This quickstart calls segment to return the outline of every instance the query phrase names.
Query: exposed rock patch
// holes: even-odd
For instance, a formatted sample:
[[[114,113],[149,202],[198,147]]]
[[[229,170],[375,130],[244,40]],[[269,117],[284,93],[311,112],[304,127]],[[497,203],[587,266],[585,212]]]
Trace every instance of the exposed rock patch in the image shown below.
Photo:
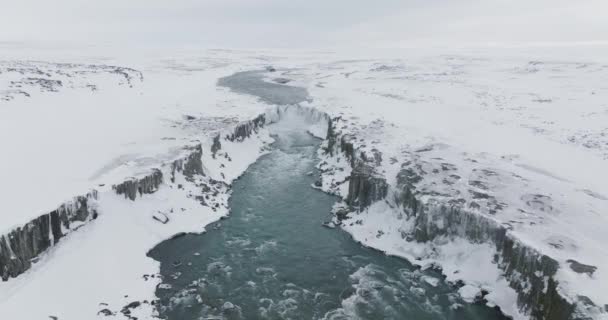
[[[566,261],[570,264],[570,268],[575,272],[589,274],[587,275],[592,276],[593,274],[597,269],[597,267],[589,265],[583,264],[573,259],[570,259]]]

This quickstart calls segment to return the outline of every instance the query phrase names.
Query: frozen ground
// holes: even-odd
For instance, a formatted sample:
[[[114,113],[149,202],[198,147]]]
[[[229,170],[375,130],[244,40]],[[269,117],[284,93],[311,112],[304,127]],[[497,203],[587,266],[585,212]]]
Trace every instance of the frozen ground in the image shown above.
[[[375,148],[382,156],[377,165],[391,187],[397,187],[397,174],[405,168],[422,179],[415,184],[429,202],[456,202],[509,228],[519,240],[560,261],[560,289],[573,299],[582,294],[601,307],[608,304],[608,252],[605,247],[608,207],[608,63],[604,48],[533,50],[519,48],[444,52],[405,51],[377,54],[298,53],[209,50],[120,54],[100,47],[77,54],[64,50],[3,46],[0,58],[0,145],[3,151],[0,168],[3,209],[0,215],[0,235],[94,187],[100,190],[100,217],[60,242],[25,274],[0,284],[0,312],[22,320],[57,316],[61,319],[88,319],[104,308],[122,318],[121,308],[133,301],[153,301],[156,281],[142,275],[157,274],[158,264],[144,255],[153,245],[181,231],[202,231],[203,226],[227,213],[226,207],[214,211],[200,205],[187,196],[190,185],[165,184],[157,193],[134,202],[114,196],[108,187],[130,176],[137,176],[180,156],[184,146],[202,143],[208,177],[230,182],[264,151],[265,132],[243,143],[222,145],[235,162],[210,158],[211,138],[218,132],[262,113],[269,104],[215,85],[219,78],[236,72],[274,65],[280,71],[267,73],[267,82],[292,84],[308,88],[312,100],[302,103],[339,117],[340,134],[354,134],[356,146],[373,154]],[[477,295],[480,288],[494,290],[487,299],[515,317],[521,317],[499,271],[488,260],[492,249],[455,242],[415,246],[401,240],[400,232],[412,225],[380,202],[354,219],[362,223],[344,226],[358,240],[373,247],[425,263],[443,263],[449,280],[465,279],[469,285],[460,290],[464,297]],[[158,211],[179,208],[192,214],[178,215],[166,226],[150,218]],[[326,181],[324,187],[344,196],[348,189],[343,182],[348,168]],[[142,320],[154,313],[148,304],[133,310]],[[487,268],[483,274],[466,272],[472,265]],[[328,159],[328,166],[343,166],[334,159]],[[225,190],[216,201],[225,205]]]

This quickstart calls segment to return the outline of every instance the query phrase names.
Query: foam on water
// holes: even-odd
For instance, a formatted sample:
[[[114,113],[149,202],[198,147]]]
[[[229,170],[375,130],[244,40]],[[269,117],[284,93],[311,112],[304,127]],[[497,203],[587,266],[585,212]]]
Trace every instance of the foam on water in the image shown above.
[[[205,319],[465,319],[499,319],[497,312],[486,307],[464,303],[457,295],[457,288],[446,284],[436,272],[418,270],[405,261],[362,247],[339,229],[330,229],[321,227],[337,199],[310,187],[319,176],[314,167],[319,141],[306,133],[306,126],[294,120],[282,122],[272,128],[277,140],[274,151],[258,160],[234,185],[231,201],[231,218],[211,226],[206,234],[186,236],[162,242],[150,254],[161,262],[161,270],[165,284],[156,290],[161,300],[160,311],[163,317],[176,320]]]

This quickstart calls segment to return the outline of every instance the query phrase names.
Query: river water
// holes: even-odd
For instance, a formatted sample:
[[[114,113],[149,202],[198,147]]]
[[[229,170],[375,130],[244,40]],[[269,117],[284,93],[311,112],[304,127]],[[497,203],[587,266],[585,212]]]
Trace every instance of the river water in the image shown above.
[[[230,203],[231,211],[230,218],[208,226],[206,234],[188,235],[163,242],[151,251],[150,255],[161,262],[161,273],[165,282],[156,290],[161,302],[159,310],[164,318],[174,320],[215,319],[437,319],[503,319],[496,310],[481,305],[464,303],[459,298],[454,287],[446,284],[438,273],[431,271],[421,271],[405,261],[362,246],[352,240],[348,234],[339,229],[329,229],[321,226],[328,218],[332,206],[338,199],[310,187],[318,177],[316,151],[320,142],[302,130],[282,128],[271,152],[258,160],[234,184]]]

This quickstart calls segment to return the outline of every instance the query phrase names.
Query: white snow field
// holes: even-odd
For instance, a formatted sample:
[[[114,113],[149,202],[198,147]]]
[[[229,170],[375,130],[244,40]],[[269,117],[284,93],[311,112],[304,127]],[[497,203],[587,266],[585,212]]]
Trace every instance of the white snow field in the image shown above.
[[[342,117],[337,127],[346,135],[350,134],[354,145],[368,155],[382,154],[378,170],[391,187],[396,187],[399,172],[404,169],[422,179],[415,185],[425,203],[456,203],[507,228],[516,239],[558,261],[559,291],[574,302],[584,295],[597,306],[587,310],[599,318],[605,318],[608,299],[608,254],[606,232],[608,225],[608,68],[605,60],[578,60],[567,56],[527,55],[494,52],[476,55],[449,55],[379,61],[375,60],[321,64],[311,86],[312,106]],[[358,241],[391,254],[405,257],[423,266],[439,264],[448,278],[454,281],[460,279],[471,285],[463,288],[473,299],[482,289],[494,292],[484,298],[516,318],[527,318],[518,312],[515,294],[492,261],[496,250],[488,250],[486,246],[441,238],[431,243],[404,242],[402,233],[413,232],[414,220],[403,218],[389,198],[387,203],[377,203],[360,215],[354,214],[344,227]],[[336,192],[345,198],[349,187],[340,184],[343,180],[344,171],[324,183],[327,190],[338,181]],[[440,229],[449,229],[447,218],[436,216],[433,224]],[[329,158],[326,168],[346,165]]]
[[[25,273],[0,283],[0,319],[45,319],[152,318],[157,314],[153,306],[160,265],[145,253],[160,242],[182,232],[203,232],[205,225],[228,214],[229,184],[265,151],[271,138],[265,129],[256,130],[248,139],[222,142],[222,152],[212,153],[213,137],[274,108],[252,96],[241,95],[216,85],[218,79],[238,71],[259,70],[271,65],[279,71],[265,73],[269,82],[279,77],[291,80],[287,85],[307,87],[311,99],[301,105],[329,114],[340,136],[347,137],[360,152],[382,155],[375,160],[376,173],[388,183],[388,197],[359,212],[351,212],[341,226],[363,244],[405,258],[423,267],[440,266],[449,281],[464,281],[460,294],[470,302],[484,290],[486,300],[517,320],[531,317],[517,306],[517,294],[494,259],[495,246],[443,235],[427,242],[408,241],[404,236],[417,227],[392,198],[404,168],[417,177],[415,185],[425,203],[458,203],[472,213],[508,229],[510,235],[525,245],[559,262],[557,291],[592,319],[608,319],[608,89],[608,47],[501,48],[456,50],[400,50],[364,53],[211,50],[131,51],[128,56],[102,47],[76,51],[3,45],[0,51],[0,199],[0,237],[94,188],[99,196],[93,201],[99,216],[75,230],[45,252]],[[204,175],[189,179],[177,173],[174,181],[164,180],[155,193],[139,195],[135,202],[115,193],[112,186],[132,177],[142,177],[157,168],[170,177],[170,164],[200,143]],[[350,167],[344,154],[324,155],[323,189],[347,198]],[[209,185],[213,197],[201,206],[199,185]],[[439,214],[432,221],[436,229],[450,228]]]

